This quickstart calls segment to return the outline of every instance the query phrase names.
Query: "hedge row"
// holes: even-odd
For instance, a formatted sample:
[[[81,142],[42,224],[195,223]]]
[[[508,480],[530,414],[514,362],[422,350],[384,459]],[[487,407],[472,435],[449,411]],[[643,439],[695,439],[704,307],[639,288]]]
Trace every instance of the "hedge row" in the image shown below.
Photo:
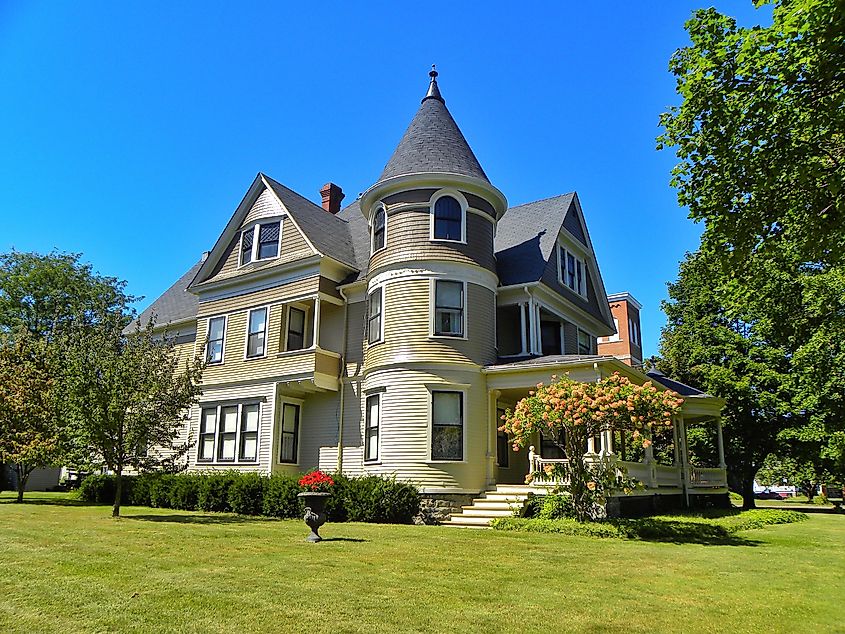
[[[583,523],[570,519],[549,519],[501,518],[495,520],[490,524],[495,530],[550,533],[598,537],[675,541],[684,542],[717,542],[729,539],[734,533],[772,525],[792,523],[807,520],[806,514],[795,511],[774,509],[757,509],[739,512],[710,513],[703,515],[658,516],[632,519],[614,519]]]
[[[129,505],[204,511],[231,512],[246,515],[262,515],[281,518],[301,518],[304,512],[299,493],[298,476],[276,474],[270,477],[254,473],[228,471],[208,474],[147,474],[123,477],[122,503]],[[330,522],[352,521],[378,523],[411,523],[419,511],[420,497],[417,489],[412,485],[379,476],[349,477],[334,475],[335,485],[326,510]],[[81,484],[79,494],[83,501],[98,503],[114,503],[116,477],[109,475],[88,476]]]

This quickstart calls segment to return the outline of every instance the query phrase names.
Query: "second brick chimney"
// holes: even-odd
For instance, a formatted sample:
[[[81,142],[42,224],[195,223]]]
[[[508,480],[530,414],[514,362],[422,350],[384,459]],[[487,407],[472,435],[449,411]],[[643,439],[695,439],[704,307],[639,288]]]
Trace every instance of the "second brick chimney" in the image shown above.
[[[332,214],[336,214],[340,211],[341,205],[344,195],[341,188],[337,185],[331,182],[326,184],[321,188],[320,192],[322,199],[322,205],[323,209]]]

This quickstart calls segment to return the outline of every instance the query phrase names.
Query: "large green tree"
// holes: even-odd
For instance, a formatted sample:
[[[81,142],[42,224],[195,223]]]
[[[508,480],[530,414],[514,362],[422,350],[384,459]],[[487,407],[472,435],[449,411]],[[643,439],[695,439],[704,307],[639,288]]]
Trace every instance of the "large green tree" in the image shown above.
[[[65,454],[68,440],[58,415],[57,390],[58,362],[55,345],[26,331],[21,331],[13,339],[0,334],[0,464],[9,463],[15,470],[18,492],[17,501],[22,503],[27,482],[34,469],[58,465]]]
[[[203,365],[198,359],[180,368],[173,341],[155,331],[152,321],[127,333],[119,316],[114,316],[91,328],[74,329],[69,337],[63,393],[64,403],[74,423],[75,435],[82,451],[92,461],[108,468],[118,476],[113,515],[118,517],[120,510],[123,472],[128,467],[140,470],[171,467],[185,455],[190,445],[181,435],[187,411],[198,399]]]
[[[115,278],[100,275],[94,272],[91,265],[81,261],[81,254],[54,252],[43,254],[13,251],[0,255],[0,332],[10,332],[22,329],[41,337],[53,337],[71,324],[95,323],[106,314],[122,314],[129,322],[130,316],[129,305],[137,299],[125,293],[126,283]]]
[[[734,19],[712,8],[696,11],[686,25],[692,44],[677,51],[669,62],[682,102],[660,117],[664,130],[658,145],[674,147],[680,161],[672,173],[680,204],[689,208],[691,218],[705,223],[703,246],[736,263],[786,247],[801,261],[826,266],[845,262],[845,0],[756,0],[756,6],[774,4],[772,25],[742,28]]]
[[[778,434],[788,425],[791,397],[788,387],[789,358],[785,351],[760,336],[755,325],[738,318],[719,300],[723,295],[719,261],[703,253],[689,254],[681,265],[678,281],[669,285],[669,301],[662,303],[668,322],[662,331],[658,367],[667,374],[725,399],[727,403],[723,412],[725,455],[731,487],[743,496],[744,508],[754,507],[753,481],[766,456],[778,448]],[[707,445],[693,436],[690,444]]]

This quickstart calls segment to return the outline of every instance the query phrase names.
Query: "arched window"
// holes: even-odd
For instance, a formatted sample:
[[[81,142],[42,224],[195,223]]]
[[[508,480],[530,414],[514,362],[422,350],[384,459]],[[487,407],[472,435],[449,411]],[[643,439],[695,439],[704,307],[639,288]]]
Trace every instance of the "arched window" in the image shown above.
[[[442,196],[435,202],[434,209],[434,222],[433,239],[444,240],[463,241],[463,213],[460,202],[451,196]]]
[[[371,252],[373,253],[385,247],[386,214],[383,207],[379,207],[376,211],[373,217],[372,226]]]

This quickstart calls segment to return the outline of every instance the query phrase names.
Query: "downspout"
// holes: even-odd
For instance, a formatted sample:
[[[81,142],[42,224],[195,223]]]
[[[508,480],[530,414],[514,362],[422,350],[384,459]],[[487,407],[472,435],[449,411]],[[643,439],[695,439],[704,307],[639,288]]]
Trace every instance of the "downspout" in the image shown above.
[[[337,472],[342,474],[343,460],[343,428],[345,387],[344,376],[346,373],[346,360],[348,329],[348,299],[343,289],[338,288],[338,290],[344,300],[344,329],[342,341],[342,352],[340,360],[340,376],[339,417],[337,459]]]

